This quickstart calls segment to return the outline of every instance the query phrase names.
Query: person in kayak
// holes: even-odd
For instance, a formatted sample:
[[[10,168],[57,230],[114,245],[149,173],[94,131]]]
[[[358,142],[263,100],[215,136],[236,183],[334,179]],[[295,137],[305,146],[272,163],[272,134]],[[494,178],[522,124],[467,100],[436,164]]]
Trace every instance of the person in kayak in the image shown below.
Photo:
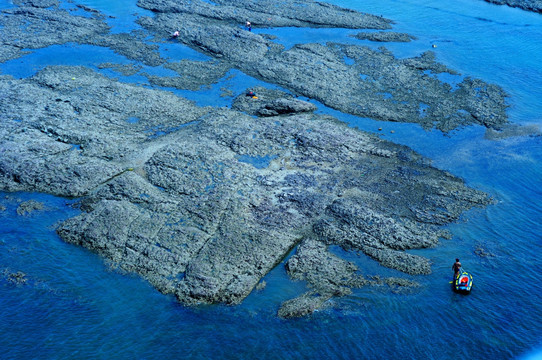
[[[456,260],[454,264],[453,263],[452,268],[454,272],[454,280],[456,279],[460,271],[461,266],[462,266],[458,258],[454,259]]]

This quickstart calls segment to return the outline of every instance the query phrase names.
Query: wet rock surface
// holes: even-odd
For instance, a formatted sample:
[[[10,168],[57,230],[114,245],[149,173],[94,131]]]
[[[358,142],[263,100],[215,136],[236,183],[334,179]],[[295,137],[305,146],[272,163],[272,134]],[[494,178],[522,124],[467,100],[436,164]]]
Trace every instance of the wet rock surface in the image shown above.
[[[272,116],[290,114],[309,112],[313,112],[318,109],[314,104],[296,98],[290,94],[279,90],[267,89],[263,87],[256,87],[245,90],[245,93],[240,95],[233,100],[232,109],[233,109],[257,116]]]

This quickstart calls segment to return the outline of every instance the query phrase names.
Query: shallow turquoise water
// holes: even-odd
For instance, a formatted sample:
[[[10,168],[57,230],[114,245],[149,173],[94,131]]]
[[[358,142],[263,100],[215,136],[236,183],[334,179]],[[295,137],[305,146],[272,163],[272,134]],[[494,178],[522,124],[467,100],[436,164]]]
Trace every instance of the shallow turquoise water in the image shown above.
[[[391,293],[385,288],[364,288],[347,297],[335,300],[335,309],[318,312],[307,319],[281,320],[275,314],[281,302],[305,291],[303,282],[290,283],[281,264],[266,276],[267,288],[250,295],[240,307],[213,306],[186,308],[160,294],[139,278],[111,271],[101,259],[86,250],[63,242],[54,233],[54,224],[77,213],[68,200],[40,194],[0,194],[0,203],[7,209],[0,213],[0,272],[26,272],[28,285],[16,286],[0,279],[0,359],[156,359],[160,358],[283,359],[444,359],[459,357],[471,359],[507,359],[525,356],[534,358],[542,343],[542,264],[541,255],[542,205],[542,139],[538,137],[517,137],[496,141],[485,140],[482,127],[470,127],[445,135],[437,131],[425,132],[416,125],[379,122],[339,113],[319,105],[319,112],[330,113],[349,124],[411,147],[433,160],[433,165],[464,178],[468,185],[492,194],[497,204],[466,213],[461,221],[449,227],[455,238],[443,241],[439,248],[416,251],[433,260],[433,274],[415,278],[423,287],[410,294]],[[335,4],[391,18],[396,22],[393,30],[411,33],[419,39],[411,43],[386,45],[399,57],[414,56],[432,48],[438,60],[468,76],[478,77],[500,85],[510,94],[510,121],[521,125],[542,124],[542,88],[542,16],[472,0],[434,2],[429,0],[379,1],[332,0]],[[0,66],[2,72],[27,77],[47,63],[95,66],[104,61],[131,62],[107,49],[91,50],[92,56],[83,56],[86,47],[67,45],[37,51],[23,58]],[[85,0],[81,2],[113,16],[113,33],[138,29],[132,20],[147,13],[130,1]],[[224,106],[229,99],[219,98],[220,88],[227,85],[236,94],[261,82],[235,71],[234,76],[199,93],[177,92],[207,105],[215,101]],[[277,41],[289,46],[297,41],[341,41],[341,30],[265,29],[280,37]],[[474,274],[475,288],[469,296],[454,294],[449,289],[450,266],[458,256],[466,268]],[[387,275],[404,276],[392,270],[383,269],[370,259],[332,249],[360,265],[368,275],[382,271]],[[25,217],[15,216],[17,203],[30,198],[45,202],[46,210]],[[203,61],[189,49],[169,49],[165,53]],[[132,82],[147,83],[143,77],[124,78],[105,69],[104,74]],[[480,257],[474,252],[480,246],[494,256]],[[344,41],[352,42],[351,30],[344,30]],[[0,8],[10,5],[0,0]]]

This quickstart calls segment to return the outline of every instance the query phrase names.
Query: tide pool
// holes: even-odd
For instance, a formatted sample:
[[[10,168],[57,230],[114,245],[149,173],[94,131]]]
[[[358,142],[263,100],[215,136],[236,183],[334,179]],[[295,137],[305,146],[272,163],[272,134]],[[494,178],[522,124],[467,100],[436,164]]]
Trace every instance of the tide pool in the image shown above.
[[[434,165],[464,179],[468,185],[491,194],[495,204],[466,212],[460,221],[447,227],[455,237],[442,241],[438,248],[413,251],[432,260],[432,275],[410,276],[382,267],[371,259],[337,249],[331,250],[358,264],[368,276],[378,273],[419,281],[421,287],[405,292],[393,292],[387,287],[368,287],[353,291],[352,295],[333,300],[334,307],[301,319],[283,320],[275,315],[281,303],[306,291],[305,283],[289,281],[282,262],[264,278],[267,287],[253,293],[239,306],[214,305],[188,308],[178,304],[173,297],[162,295],[137,276],[120,273],[94,254],[80,247],[65,243],[54,233],[55,224],[79,213],[75,201],[42,194],[0,193],[0,254],[0,349],[3,359],[397,359],[446,359],[460,357],[467,359],[535,359],[542,345],[542,236],[542,137],[524,136],[487,140],[484,127],[472,126],[444,134],[438,131],[425,131],[417,125],[382,122],[341,113],[318,104],[318,112],[330,114],[351,125],[397,143],[407,145],[432,160]],[[414,42],[370,45],[388,47],[399,57],[416,56],[429,49],[437,53],[437,60],[465,75],[500,85],[510,94],[508,114],[512,123],[525,126],[542,124],[542,41],[542,15],[474,0],[434,2],[426,0],[390,1],[328,0],[333,4],[390,18],[396,22],[392,30],[417,36]],[[47,64],[61,64],[93,66],[103,62],[129,63],[127,59],[107,49],[66,44],[43,49],[0,66],[2,73],[25,78]],[[132,21],[150,13],[135,6],[136,0],[75,0],[111,16],[112,33],[141,29]],[[208,89],[199,92],[173,91],[204,105],[226,106],[230,98],[220,97],[222,86],[236,94],[263,83],[235,70]],[[368,43],[351,38],[352,30],[253,29],[278,36],[278,41],[288,47],[296,43],[334,41],[364,45]],[[450,289],[451,266],[457,256],[474,277],[474,289],[470,295],[455,294]],[[42,202],[45,208],[20,217],[15,211],[21,202],[31,199]],[[193,51],[164,45],[171,58],[207,59]],[[105,70],[103,74],[128,82],[147,82],[137,76],[126,79]],[[25,274],[26,283],[20,285],[9,279],[17,271]],[[161,68],[145,69],[162,75]],[[0,9],[12,6],[0,1]]]

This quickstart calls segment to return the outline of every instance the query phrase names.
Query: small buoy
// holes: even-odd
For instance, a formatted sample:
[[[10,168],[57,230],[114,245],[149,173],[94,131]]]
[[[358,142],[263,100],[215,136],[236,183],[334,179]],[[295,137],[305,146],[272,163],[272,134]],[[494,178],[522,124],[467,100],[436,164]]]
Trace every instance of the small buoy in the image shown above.
[[[132,168],[128,168],[127,171],[132,171],[135,169]]]
[[[381,126],[380,128],[378,128],[379,131],[383,131],[382,130]]]
[[[72,80],[75,80],[77,78],[73,77],[72,76]]]
[[[432,48],[436,48],[438,46],[434,44],[433,43]]]
[[[258,97],[256,96],[251,97],[254,99],[258,99]]]
[[[391,130],[390,133],[395,133],[395,131],[393,130]]]

